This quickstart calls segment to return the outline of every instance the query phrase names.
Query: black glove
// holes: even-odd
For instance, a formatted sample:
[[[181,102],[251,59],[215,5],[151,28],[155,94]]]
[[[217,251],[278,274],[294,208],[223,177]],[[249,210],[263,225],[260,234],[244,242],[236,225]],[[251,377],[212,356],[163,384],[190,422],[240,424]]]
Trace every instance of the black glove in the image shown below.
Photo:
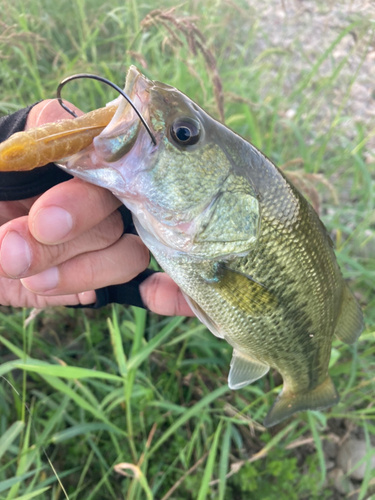
[[[20,172],[0,172],[0,201],[12,201],[26,199],[43,193],[53,186],[72,178],[73,177],[59,168],[52,162],[47,165],[30,171]],[[97,299],[94,304],[82,306],[71,306],[78,308],[84,307],[91,308],[98,308],[111,303],[116,303],[132,305],[145,308],[140,295],[139,288],[140,284],[149,276],[155,272],[151,270],[147,269],[132,280],[127,283],[117,285],[113,285],[96,290],[96,295]],[[35,104],[4,117],[0,118],[0,142],[4,141],[16,132],[23,131],[26,123],[27,115]],[[136,233],[132,220],[131,212],[124,206],[119,208],[124,224],[124,233]]]

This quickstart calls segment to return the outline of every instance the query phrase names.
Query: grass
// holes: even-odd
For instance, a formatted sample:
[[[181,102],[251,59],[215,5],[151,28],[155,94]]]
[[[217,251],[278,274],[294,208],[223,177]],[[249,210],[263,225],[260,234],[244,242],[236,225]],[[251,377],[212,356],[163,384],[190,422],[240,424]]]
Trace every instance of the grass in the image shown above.
[[[334,341],[331,374],[343,400],[329,412],[304,412],[271,433],[260,425],[278,390],[280,379],[275,372],[238,392],[230,391],[225,383],[232,351],[227,344],[212,336],[196,319],[162,318],[139,309],[114,306],[96,312],[65,309],[46,310],[28,322],[29,311],[0,309],[0,374],[6,378],[0,381],[0,499],[164,499],[331,499],[335,493],[325,480],[327,475],[323,444],[329,434],[351,428],[363,433],[369,446],[375,440],[374,381],[375,322],[374,203],[374,159],[371,155],[372,131],[365,120],[353,122],[349,113],[350,91],[360,75],[373,35],[373,23],[363,15],[345,19],[316,57],[309,59],[303,40],[297,35],[288,48],[273,45],[259,19],[260,14],[243,0],[195,2],[188,0],[173,13],[165,12],[174,2],[73,0],[15,0],[2,6],[0,41],[0,113],[8,113],[37,100],[52,97],[60,79],[77,72],[94,72],[122,84],[128,64],[136,64],[150,77],[176,86],[218,118],[222,101],[226,124],[247,138],[287,172],[313,201],[336,243],[338,262],[365,311],[367,330],[354,348]],[[108,89],[95,82],[79,81],[64,89],[64,96],[88,112],[117,96]],[[356,40],[340,58],[333,54],[349,36]],[[372,472],[368,467],[358,498],[365,499]],[[205,37],[205,41],[192,31],[190,15]],[[329,181],[338,193],[337,205],[326,185]],[[148,14],[158,7],[164,12]],[[296,66],[297,53],[302,63]]]

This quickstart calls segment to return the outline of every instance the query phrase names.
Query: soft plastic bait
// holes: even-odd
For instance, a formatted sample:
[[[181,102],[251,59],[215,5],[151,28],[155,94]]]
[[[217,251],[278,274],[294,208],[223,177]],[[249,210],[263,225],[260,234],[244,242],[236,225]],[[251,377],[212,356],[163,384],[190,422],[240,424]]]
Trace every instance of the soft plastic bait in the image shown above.
[[[9,139],[0,144],[0,171],[27,171],[62,159],[77,153],[91,144],[92,140],[109,124],[117,109],[118,105],[109,105],[104,108],[99,108],[79,117],[64,104],[61,98],[61,90],[65,84],[75,79],[86,78],[97,80],[113,88],[128,101],[138,116],[156,146],[156,140],[149,126],[125,91],[112,82],[101,76],[83,73],[71,76],[63,80],[57,88],[57,97],[62,107],[76,118],[72,120],[62,120],[58,122],[53,122],[45,125],[12,135]]]
[[[92,141],[109,123],[117,109],[117,105],[112,105],[97,109],[74,119],[67,119],[56,122],[49,123],[39,127],[16,133],[0,145],[0,171],[24,171],[31,170],[74,154],[89,146]]]

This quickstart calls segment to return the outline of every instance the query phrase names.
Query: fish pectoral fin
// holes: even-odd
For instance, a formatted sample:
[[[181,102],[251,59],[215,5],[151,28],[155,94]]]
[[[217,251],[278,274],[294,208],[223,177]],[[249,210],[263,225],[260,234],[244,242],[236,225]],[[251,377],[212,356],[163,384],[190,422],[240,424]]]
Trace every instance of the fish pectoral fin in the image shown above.
[[[334,333],[338,339],[347,344],[354,344],[364,329],[364,324],[362,311],[358,303],[347,286],[344,286],[343,295],[340,313],[337,322]]]
[[[210,330],[212,334],[219,338],[224,339],[224,335],[220,330],[218,326],[193,299],[183,292],[182,292],[187,302],[194,313],[201,322]]]
[[[229,372],[228,381],[229,388],[234,390],[239,389],[251,383],[264,376],[268,372],[270,367],[234,349]]]
[[[279,302],[273,293],[268,290],[265,286],[258,282],[248,275],[224,266],[217,282],[212,284],[219,292],[221,296],[225,299],[232,308],[238,308],[250,316],[266,316],[271,314],[277,307]]]
[[[265,427],[270,427],[275,425],[297,412],[308,410],[322,410],[331,407],[339,402],[339,396],[331,378],[327,376],[327,379],[315,389],[301,393],[293,393],[290,391],[282,391],[277,398],[267,415],[263,423]]]

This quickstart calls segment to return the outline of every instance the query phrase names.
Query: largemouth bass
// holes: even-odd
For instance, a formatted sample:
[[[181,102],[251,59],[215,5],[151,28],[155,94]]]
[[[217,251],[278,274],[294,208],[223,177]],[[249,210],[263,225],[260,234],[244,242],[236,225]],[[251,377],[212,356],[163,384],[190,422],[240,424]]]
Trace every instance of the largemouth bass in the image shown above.
[[[134,66],[128,72],[125,90],[149,124],[158,144],[153,144],[133,109],[123,98],[119,98],[117,111],[109,124],[86,149],[61,162],[62,168],[87,181],[109,189],[132,211],[138,234],[162,267],[181,288],[194,312],[213,334],[227,341],[234,349],[228,380],[230,389],[239,389],[265,375],[272,366],[283,376],[283,388],[264,421],[264,426],[272,426],[298,411],[325,409],[337,403],[339,398],[328,371],[333,336],[348,344],[355,342],[363,329],[362,312],[344,280],[337,264],[331,240],[313,208],[285,176],[255,147],[214,119],[184,94],[172,87],[146,78]]]

